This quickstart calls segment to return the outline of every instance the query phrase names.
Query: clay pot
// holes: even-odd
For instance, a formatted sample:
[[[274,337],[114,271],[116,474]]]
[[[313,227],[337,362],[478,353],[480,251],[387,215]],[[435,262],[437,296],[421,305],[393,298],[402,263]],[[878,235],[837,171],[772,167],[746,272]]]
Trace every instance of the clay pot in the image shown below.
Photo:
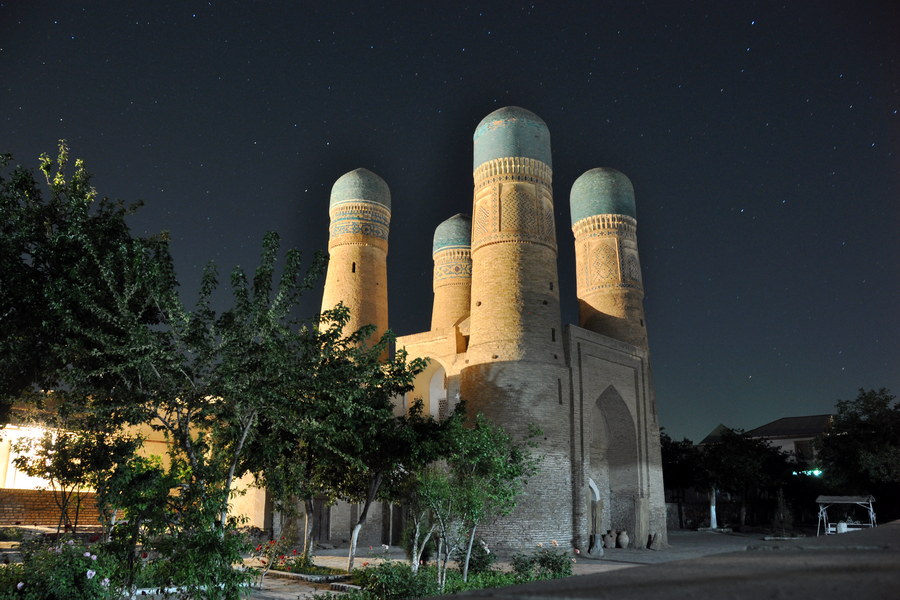
[[[629,544],[630,540],[627,534],[627,530],[621,530],[618,534],[616,541],[616,547],[621,548],[627,548]]]
[[[607,534],[602,536],[603,540],[603,544],[605,548],[616,548],[616,532],[613,530],[608,530]]]

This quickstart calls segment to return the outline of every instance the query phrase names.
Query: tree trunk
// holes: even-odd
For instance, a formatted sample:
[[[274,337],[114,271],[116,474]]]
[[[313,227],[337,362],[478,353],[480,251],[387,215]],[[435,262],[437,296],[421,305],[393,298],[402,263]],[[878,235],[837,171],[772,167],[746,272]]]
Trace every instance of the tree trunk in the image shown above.
[[[311,498],[304,499],[305,517],[303,552],[305,559],[311,561],[311,553],[313,532],[314,520],[314,500]]]
[[[477,529],[477,523],[472,526],[467,547],[462,573],[464,583],[467,582],[468,572],[472,549],[475,537],[476,527]]]
[[[709,495],[710,507],[710,527],[717,530],[718,526],[716,512],[716,497],[717,491],[715,486],[713,486],[710,491]]]
[[[379,473],[374,476],[370,482],[368,494],[357,522],[353,529],[351,537],[348,565],[348,572],[352,572],[356,550],[359,532],[367,516],[368,511],[378,492],[383,476]]]

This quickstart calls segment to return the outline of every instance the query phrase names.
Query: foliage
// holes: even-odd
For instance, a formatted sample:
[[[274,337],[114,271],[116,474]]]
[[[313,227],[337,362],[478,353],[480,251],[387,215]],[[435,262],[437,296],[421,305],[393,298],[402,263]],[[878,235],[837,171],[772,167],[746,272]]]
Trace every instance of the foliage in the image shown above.
[[[463,591],[510,586],[522,582],[513,572],[489,571],[481,573],[472,573],[467,581],[463,580],[461,573],[454,571],[450,572],[443,593],[436,585],[436,566],[431,566],[421,569],[417,574],[413,572],[409,564],[394,562],[387,569],[390,573],[374,573],[370,575],[363,574],[378,568],[377,566],[353,571],[357,582],[368,581],[367,576],[374,580],[371,588],[367,587],[361,590],[344,593],[334,593],[316,594],[316,598],[335,600],[376,600],[399,597],[385,584],[392,583],[404,589],[407,595],[402,597],[415,598],[458,593]]]
[[[159,539],[155,545],[161,555],[155,562],[155,572],[163,578],[151,582],[152,586],[176,585],[182,588],[181,597],[187,599],[225,600],[235,598],[248,592],[247,585],[255,575],[251,571],[234,570],[233,565],[240,563],[245,552],[249,549],[246,537],[239,532],[233,519],[225,524],[223,532],[208,528],[186,528]]]
[[[64,529],[75,533],[78,523],[81,496],[75,493],[84,488],[102,489],[119,461],[125,460],[133,454],[138,444],[136,439],[119,431],[105,428],[92,430],[88,429],[70,431],[65,429],[46,429],[38,439],[22,438],[15,444],[14,450],[20,454],[12,461],[16,468],[30,476],[44,479],[49,482],[54,498],[60,510],[57,533]],[[72,498],[76,498],[76,505],[73,512],[71,505]]]
[[[447,576],[447,565],[451,557],[461,552],[462,578],[467,580],[470,558],[478,525],[488,519],[509,514],[515,508],[518,495],[522,492],[529,476],[536,471],[539,459],[530,452],[532,438],[540,433],[534,428],[529,429],[529,437],[522,442],[514,441],[501,427],[490,422],[481,414],[476,415],[470,426],[464,426],[462,410],[458,409],[456,415],[448,421],[447,456],[444,465],[433,465],[416,473],[406,495],[407,501],[414,507],[413,516],[422,508],[428,509],[437,537],[439,586],[444,587]]]
[[[565,550],[558,547],[558,543],[554,539],[547,548],[539,544],[537,549],[530,554],[518,553],[512,557],[511,562],[518,581],[523,582],[544,579],[552,579],[571,576],[575,558]]]
[[[785,453],[774,447],[766,440],[745,437],[739,430],[726,429],[718,440],[704,446],[701,455],[701,479],[711,491],[711,502],[714,506],[714,495],[719,491],[726,491],[739,496],[741,500],[740,520],[742,525],[745,523],[747,502],[752,495],[767,491],[773,492],[786,482],[791,470]]]
[[[672,491],[678,507],[679,527],[684,528],[684,500],[687,489],[698,487],[702,483],[701,470],[701,450],[690,440],[685,438],[680,441],[675,441],[665,432],[661,430],[660,434],[662,463],[664,482],[665,487]]]
[[[478,573],[484,573],[490,571],[497,560],[496,554],[492,553],[484,540],[476,539],[468,556],[468,570],[466,574],[468,576]],[[467,549],[460,548],[454,555],[454,560],[460,565],[464,565],[467,558]]]
[[[256,584],[261,585],[266,575],[276,565],[280,567],[285,563],[288,544],[286,544],[284,536],[279,539],[272,539],[267,542],[257,545],[255,549],[250,556],[258,560],[260,564],[258,579]]]
[[[315,267],[304,278],[299,254],[289,250],[275,284],[279,244],[275,234],[265,236],[261,261],[251,280],[238,268],[232,274],[233,306],[221,313],[213,310],[211,298],[219,283],[214,267],[206,269],[197,306],[189,311],[182,305],[165,236],[135,239],[125,223],[126,210],[122,205],[98,199],[80,160],[71,176],[67,175],[68,149],[62,143],[57,161],[42,156],[41,165],[51,194],[45,203],[31,174],[19,168],[2,181],[0,192],[2,265],[22,287],[12,291],[0,285],[0,351],[31,356],[26,344],[34,343],[45,354],[18,375],[0,372],[0,401],[29,389],[53,389],[59,401],[54,409],[72,432],[105,432],[126,425],[147,425],[169,439],[169,461],[164,471],[117,454],[103,457],[98,484],[104,514],[113,515],[118,495],[131,480],[143,482],[139,493],[123,495],[138,505],[130,511],[131,530],[113,526],[112,533],[122,555],[132,554],[138,540],[172,551],[167,559],[188,561],[170,566],[173,574],[203,565],[206,570],[195,578],[219,589],[231,589],[234,546],[226,516],[233,481],[250,467],[244,460],[246,448],[258,433],[259,416],[293,402],[302,373],[298,373],[299,327],[291,312],[301,292],[310,286],[321,269]]]
[[[97,196],[83,162],[76,160],[72,174],[68,177],[69,150],[61,141],[56,161],[43,154],[39,162],[49,193],[45,196],[31,171],[19,166],[10,170],[12,155],[0,155],[0,272],[4,273],[0,291],[0,377],[0,423],[5,423],[9,406],[24,395],[40,401],[39,389],[54,389],[62,396],[68,388],[62,385],[72,364],[89,369],[96,361],[94,354],[104,343],[116,341],[120,332],[107,326],[95,311],[126,310],[142,323],[151,324],[156,321],[155,309],[148,299],[150,289],[160,282],[156,276],[169,268],[165,237],[133,238],[124,220],[135,208]],[[150,263],[160,264],[162,271],[147,270],[141,277],[133,277]],[[109,295],[109,284],[124,290],[125,294]],[[93,328],[98,335],[90,339],[82,333]]]
[[[113,580],[115,569],[114,560],[100,550],[90,548],[72,539],[50,545],[34,544],[23,546],[23,564],[0,569],[0,599],[22,598],[31,600],[108,599],[120,597],[120,588]]]
[[[436,594],[438,591],[435,578],[427,576],[427,571],[423,570],[419,573],[414,573],[408,563],[397,561],[385,561],[379,564],[353,571],[353,581],[372,597],[388,600],[400,600],[410,598],[418,598]]]
[[[18,527],[0,527],[0,541],[22,541],[24,538],[24,534],[22,529]]]
[[[860,389],[857,398],[851,401],[842,400],[837,403],[837,410],[829,430],[816,441],[818,459],[832,488],[841,493],[872,493],[877,489],[900,485],[900,404],[889,390],[883,388],[877,391]]]

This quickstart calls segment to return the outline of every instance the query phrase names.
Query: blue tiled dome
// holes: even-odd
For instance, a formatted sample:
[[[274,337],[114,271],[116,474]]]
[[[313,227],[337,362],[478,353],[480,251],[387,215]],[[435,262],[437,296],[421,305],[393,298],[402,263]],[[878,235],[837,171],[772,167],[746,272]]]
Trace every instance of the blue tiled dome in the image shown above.
[[[385,181],[379,176],[364,168],[360,168],[342,175],[335,183],[332,188],[330,200],[330,207],[342,202],[353,200],[363,200],[378,203],[390,209],[391,205],[390,191]]]
[[[609,168],[594,168],[581,175],[573,184],[570,195],[571,221],[573,225],[584,218],[602,214],[622,214],[636,218],[636,212],[633,185],[626,175],[616,170]]]
[[[526,157],[539,160],[552,167],[550,137],[549,130],[542,119],[528,110],[518,107],[504,107],[491,113],[482,120],[476,129],[473,137],[474,143],[474,156],[473,169],[490,160],[505,157]]]
[[[433,240],[433,253],[450,248],[471,248],[471,218],[467,215],[461,214],[457,214],[443,222],[436,228]]]

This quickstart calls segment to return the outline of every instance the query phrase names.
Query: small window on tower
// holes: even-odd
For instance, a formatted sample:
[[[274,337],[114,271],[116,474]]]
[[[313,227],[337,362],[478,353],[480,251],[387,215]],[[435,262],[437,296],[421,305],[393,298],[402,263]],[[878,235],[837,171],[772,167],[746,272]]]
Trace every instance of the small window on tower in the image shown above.
[[[351,268],[351,272],[354,273],[356,272],[356,264],[357,263],[353,262]]]
[[[554,285],[553,282],[550,282],[549,285],[549,289],[552,291],[554,289]]]
[[[556,335],[555,328],[551,328],[551,341],[555,342],[556,340]]]

